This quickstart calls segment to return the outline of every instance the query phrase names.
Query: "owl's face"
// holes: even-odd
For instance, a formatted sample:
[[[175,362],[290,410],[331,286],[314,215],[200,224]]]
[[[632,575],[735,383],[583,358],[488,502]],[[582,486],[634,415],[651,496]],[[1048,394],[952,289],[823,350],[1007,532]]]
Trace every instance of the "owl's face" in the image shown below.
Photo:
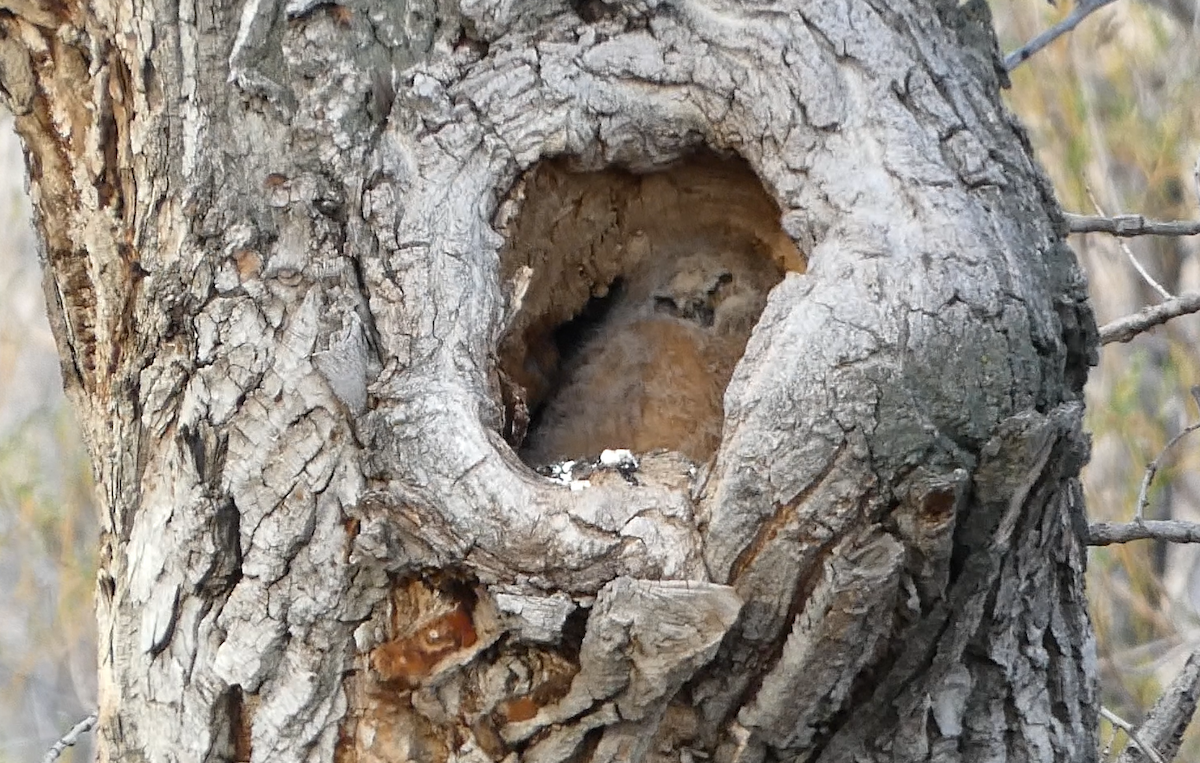
[[[657,262],[648,295],[630,295],[647,305],[656,315],[688,322],[718,334],[748,333],[765,304],[767,293],[777,278],[772,264],[754,253],[716,247]]]
[[[614,287],[601,315],[583,332],[560,371],[560,382],[537,416],[522,456],[530,463],[546,463],[564,458],[589,458],[605,448],[628,447],[641,452],[665,447],[700,462],[709,458],[721,438],[722,395],[766,302],[767,294],[783,275],[772,258],[753,241],[707,230],[648,249]]]
[[[733,275],[728,269],[704,267],[701,271],[684,269],[674,275],[667,284],[652,295],[654,310],[707,327],[712,327],[716,309],[725,295],[721,292],[728,292],[733,281]]]

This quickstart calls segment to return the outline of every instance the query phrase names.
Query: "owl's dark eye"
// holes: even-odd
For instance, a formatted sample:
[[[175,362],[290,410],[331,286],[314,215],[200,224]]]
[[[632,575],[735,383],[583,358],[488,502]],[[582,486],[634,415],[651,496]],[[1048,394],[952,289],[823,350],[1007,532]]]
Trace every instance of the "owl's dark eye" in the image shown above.
[[[685,317],[704,327],[712,327],[714,320],[714,311],[712,307],[705,303],[697,303],[692,306]]]
[[[721,286],[726,285],[732,282],[733,278],[732,274],[727,271],[722,271],[717,277],[712,286],[709,288],[708,293],[711,295],[715,294],[719,291]]]

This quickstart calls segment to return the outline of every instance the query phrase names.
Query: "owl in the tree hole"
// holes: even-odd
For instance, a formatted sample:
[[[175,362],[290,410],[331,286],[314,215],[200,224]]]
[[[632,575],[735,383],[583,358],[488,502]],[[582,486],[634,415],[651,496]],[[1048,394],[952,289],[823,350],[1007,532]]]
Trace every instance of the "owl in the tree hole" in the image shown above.
[[[724,391],[771,290],[783,274],[770,256],[749,242],[699,238],[654,251],[621,280],[602,319],[566,355],[557,386],[546,401],[522,451],[526,461],[535,464],[594,457],[605,448],[628,448],[638,453],[660,448],[678,451],[694,461],[704,461],[715,451],[721,436]]]

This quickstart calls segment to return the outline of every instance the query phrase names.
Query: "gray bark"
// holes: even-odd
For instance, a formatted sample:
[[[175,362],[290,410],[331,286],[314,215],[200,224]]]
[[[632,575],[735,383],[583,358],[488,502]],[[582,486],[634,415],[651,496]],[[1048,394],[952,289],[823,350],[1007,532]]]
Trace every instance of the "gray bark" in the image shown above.
[[[1097,344],[1093,320],[1059,210],[1019,128],[1000,103],[996,48],[983,3],[637,2],[279,3],[41,5],[35,0],[0,0],[0,81],[25,143],[46,268],[46,287],[69,392],[81,416],[101,492],[103,548],[98,589],[102,761],[650,760],[1088,760],[1096,758],[1096,671],[1083,591],[1082,385]],[[514,219],[533,204],[519,180],[542,160],[567,156],[574,171],[674,169],[700,148],[741,159],[778,209],[781,229],[808,261],[775,286],[725,394],[723,436],[713,461],[693,469],[671,454],[650,455],[632,481],[602,470],[576,490],[533,473],[506,444],[501,345],[537,302],[539,272],[521,299]],[[581,277],[575,308],[612,276]],[[740,222],[745,205],[691,210]]]

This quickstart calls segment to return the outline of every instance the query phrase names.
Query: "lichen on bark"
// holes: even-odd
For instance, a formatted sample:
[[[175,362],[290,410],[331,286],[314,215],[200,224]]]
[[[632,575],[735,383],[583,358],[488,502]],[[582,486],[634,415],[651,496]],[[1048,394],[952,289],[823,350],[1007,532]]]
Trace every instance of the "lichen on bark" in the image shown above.
[[[727,3],[724,2],[315,4],[18,6],[0,14],[0,75],[26,145],[58,340],[97,471],[105,531],[100,585],[102,758],[110,760],[580,760],[767,760],[1087,759],[1095,755],[1095,692],[1079,530],[1082,383],[1095,351],[1095,327],[1058,210],[1020,129],[1000,103],[994,41],[977,13],[951,2]],[[504,441],[505,400],[497,385],[513,283],[502,263],[506,214],[520,208],[519,178],[554,160],[581,172],[654,173],[705,151],[741,162],[776,210],[785,241],[808,259],[775,286],[723,397],[724,423],[715,458],[693,469],[670,453],[644,458],[636,481],[604,470],[577,492],[533,473]]]

